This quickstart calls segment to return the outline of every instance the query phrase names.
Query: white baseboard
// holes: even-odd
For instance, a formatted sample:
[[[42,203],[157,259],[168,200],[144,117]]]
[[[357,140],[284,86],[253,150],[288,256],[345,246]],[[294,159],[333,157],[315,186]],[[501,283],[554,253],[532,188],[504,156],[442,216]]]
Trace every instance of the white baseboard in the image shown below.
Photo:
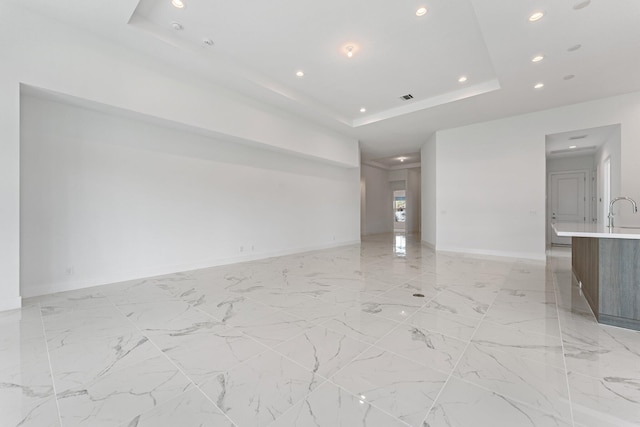
[[[133,280],[137,280],[169,274],[189,271],[269,258],[332,248],[351,245],[360,243],[360,239],[354,240],[315,245],[262,253],[255,253],[225,258],[212,259],[191,263],[160,266],[141,270],[121,272],[114,274],[99,276],[73,281],[68,281],[33,285],[22,289],[22,296],[26,298],[61,292],[76,290],[109,284]]]
[[[22,304],[22,298],[20,297],[16,297],[12,298],[8,298],[0,299],[0,311],[4,311],[16,309],[21,308]]]

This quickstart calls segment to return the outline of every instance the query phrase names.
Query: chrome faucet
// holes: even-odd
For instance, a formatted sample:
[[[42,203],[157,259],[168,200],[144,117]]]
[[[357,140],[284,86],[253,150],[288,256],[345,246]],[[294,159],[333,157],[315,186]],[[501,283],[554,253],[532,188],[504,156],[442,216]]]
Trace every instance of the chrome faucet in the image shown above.
[[[638,212],[637,204],[636,203],[633,199],[626,197],[619,197],[612,199],[609,206],[608,223],[608,227],[613,229],[614,225],[614,218],[613,207],[615,203],[616,202],[622,200],[626,200],[633,204],[633,212],[636,213]]]

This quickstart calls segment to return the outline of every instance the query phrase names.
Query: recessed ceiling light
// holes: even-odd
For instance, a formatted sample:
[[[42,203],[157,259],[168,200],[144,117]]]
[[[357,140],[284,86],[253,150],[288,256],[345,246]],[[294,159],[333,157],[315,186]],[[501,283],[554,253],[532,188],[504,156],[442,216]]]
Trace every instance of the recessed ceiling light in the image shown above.
[[[408,158],[404,157],[398,157],[397,160],[401,161],[399,162],[403,162]]]
[[[427,13],[427,9],[424,7],[419,7],[421,8],[417,9],[416,14],[418,16],[422,16],[426,14]]]
[[[458,80],[459,83],[463,83],[467,81],[469,79],[465,76],[461,76]]]
[[[349,58],[353,57],[354,46],[350,45],[346,47],[347,55]]]
[[[181,9],[185,7],[185,3],[181,0],[172,0],[171,3],[171,4],[177,8]]]
[[[574,149],[578,147],[576,145],[572,145],[568,147],[571,149]]]
[[[184,29],[183,25],[177,22],[173,22],[172,21],[171,26],[173,29],[179,31]]]
[[[304,72],[301,70],[300,70],[296,72],[296,76],[298,77],[302,77],[304,76]]]
[[[532,14],[528,19],[530,22],[534,22],[539,20],[544,17],[544,12],[540,11]]]
[[[585,0],[578,3],[573,6],[573,9],[576,10],[582,9],[590,5],[591,1],[589,0]]]
[[[544,55],[537,55],[532,58],[531,61],[535,63],[538,62],[542,61],[544,59]]]
[[[567,51],[572,52],[579,50],[582,47],[581,44],[577,44],[568,48]]]
[[[570,80],[576,77],[574,76],[576,75],[570,74],[563,77],[564,80]]]
[[[534,87],[534,89],[540,89],[544,87],[544,84],[542,83],[537,83]]]
[[[366,112],[366,108],[362,107],[364,108],[360,108],[360,112],[362,113],[365,113]]]
[[[208,46],[212,46],[214,45],[214,41],[213,40],[209,38],[206,38],[202,41],[204,45]]]

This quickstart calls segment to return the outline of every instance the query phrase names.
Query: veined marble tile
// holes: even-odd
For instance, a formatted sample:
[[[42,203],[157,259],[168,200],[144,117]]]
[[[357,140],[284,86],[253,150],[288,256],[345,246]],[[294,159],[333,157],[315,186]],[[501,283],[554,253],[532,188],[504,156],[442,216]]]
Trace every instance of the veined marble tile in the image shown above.
[[[557,309],[555,303],[533,302],[514,302],[496,301],[489,310],[484,320],[493,322],[504,326],[508,326],[543,334],[547,334],[560,337],[560,330]]]
[[[222,292],[213,296],[209,295],[203,296],[194,304],[195,308],[199,309],[223,323],[231,325],[238,325],[254,321],[261,317],[277,312],[279,309],[274,308],[253,300],[243,295]]]
[[[205,396],[198,389],[192,389],[165,403],[159,405],[153,409],[133,419],[127,426],[128,427],[230,427],[235,427],[231,420],[227,417]]]
[[[359,356],[340,371],[332,378],[333,382],[369,403],[400,419],[410,425],[418,427],[422,425],[423,420],[444,385],[448,375],[395,355],[378,348],[371,348]]]
[[[58,394],[58,400],[62,422],[64,426],[88,426],[95,427],[119,425],[128,425],[140,415],[180,395],[192,387],[192,383],[162,355],[112,373],[80,387],[68,390]]]
[[[58,426],[58,412],[55,403],[53,384],[50,373],[48,361],[45,356],[39,360],[10,369],[6,368],[0,370],[0,421],[2,426]]]
[[[330,383],[325,383],[303,401],[297,404],[274,422],[269,427],[351,427],[355,426],[368,427],[406,427],[406,424],[370,405],[365,401]]]
[[[507,352],[519,357],[527,358],[563,369],[564,369],[564,362],[561,338],[552,335],[538,334],[530,331],[509,327],[503,326],[489,322],[482,322],[472,340],[472,342],[482,347],[492,348]]]
[[[351,309],[321,324],[322,326],[364,342],[370,343],[374,343],[397,327],[399,323],[383,317],[371,314],[365,313],[357,309]]]
[[[303,368],[284,357],[272,351],[268,351],[244,363],[225,373],[220,374],[215,378],[201,386],[202,391],[239,427],[248,426],[266,426],[292,407],[296,403],[301,401],[323,381],[312,372]]]
[[[367,299],[374,297],[374,295],[363,292],[348,289],[344,288],[336,287],[318,296],[318,298],[329,303],[334,304],[356,304],[361,302]]]
[[[125,334],[109,337],[102,337],[95,339],[89,337],[85,339],[68,343],[63,340],[50,340],[48,346],[53,375],[58,393],[81,386],[117,371],[161,355],[159,350],[137,331],[133,331]]]
[[[347,311],[351,309],[353,305],[345,304],[332,304],[318,298],[311,298],[307,301],[302,302],[296,306],[282,310],[285,312],[306,320],[314,324],[319,324],[331,319],[342,315]]]
[[[473,385],[453,377],[449,381],[425,420],[423,427],[494,427],[498,426],[537,427],[572,427],[572,420],[564,420],[490,391]]]
[[[483,347],[471,344],[464,353],[454,372],[454,375],[469,382],[497,393],[501,395],[527,404],[542,411],[564,419],[571,419],[571,413],[566,373],[563,369],[557,368],[527,359],[521,358],[491,347]]]
[[[375,344],[377,346],[410,359],[425,366],[439,370],[446,373],[451,372],[466,347],[466,343],[457,339],[424,329],[419,328],[408,324],[404,324]]]
[[[18,309],[4,311],[0,311],[0,329],[6,325],[8,326],[33,322],[42,322],[41,317],[40,308],[38,304],[28,305]]]
[[[68,312],[64,312],[43,316],[45,332],[47,340],[64,341],[68,343],[82,341],[88,338],[95,338],[122,335],[130,332],[134,330],[134,326],[127,319],[115,306],[111,305],[84,309],[78,309]]]
[[[478,318],[462,316],[431,308],[423,308],[409,318],[408,323],[420,329],[425,329],[452,337],[467,342],[470,340],[480,322]]]
[[[152,302],[121,305],[118,307],[134,325],[148,335],[163,334],[169,333],[174,334],[189,334],[199,332],[205,332],[213,328],[221,323],[203,312],[194,308],[186,302],[179,300],[165,300]]]
[[[42,323],[33,321],[25,322],[15,321],[0,325],[0,373],[10,369],[15,371],[14,367],[20,368],[21,365],[27,365],[47,358],[47,354],[46,343]]]
[[[598,379],[575,373],[569,373],[569,384],[573,405],[573,412],[575,421],[589,427],[630,427],[640,425],[640,382],[637,377],[629,378],[612,376]]]
[[[381,316],[395,321],[403,322],[422,307],[424,304],[417,301],[404,302],[376,296],[371,296],[353,304],[353,307],[361,310],[362,312]]]
[[[378,296],[411,304],[419,303],[420,305],[424,305],[430,300],[437,296],[443,289],[436,286],[422,283],[413,279],[413,281],[397,286]],[[422,297],[415,297],[414,294],[420,294],[425,295]]]
[[[27,304],[39,304],[43,316],[71,311],[78,309],[84,310],[90,308],[107,306],[111,305],[110,300],[96,288],[89,288],[79,290],[69,291],[29,298]]]
[[[300,364],[313,372],[326,378],[330,377],[370,346],[370,345],[348,337],[340,333],[334,332],[321,326],[317,326],[307,330],[299,336],[276,347],[275,350]]]
[[[486,313],[494,299],[495,295],[491,298],[483,292],[474,293],[468,289],[465,293],[459,290],[452,291],[449,287],[439,294],[426,305],[427,308],[443,311],[452,314],[462,315],[469,317],[482,318]]]
[[[554,290],[548,291],[521,289],[514,289],[504,288],[499,291],[495,301],[496,303],[500,302],[505,303],[532,303],[551,304],[555,305],[556,301]]]
[[[250,294],[250,298],[276,309],[284,309],[294,307],[314,297],[305,294],[303,291],[297,292],[297,288],[293,290],[289,288],[279,289],[270,289],[266,288],[264,289],[258,290]]]
[[[575,321],[571,325],[563,336],[566,365],[569,371],[583,374],[596,378],[614,377],[640,380],[640,332],[598,324],[594,322]]]
[[[262,317],[254,321],[243,324],[236,327],[241,331],[249,336],[270,347],[274,347],[300,334],[313,325],[305,320],[283,312],[276,312],[276,313]]]
[[[4,426],[29,427],[60,427],[60,420],[56,400],[54,396],[47,398],[24,402],[19,399],[9,398],[5,397],[0,384],[0,399],[3,399],[0,405],[0,425]]]
[[[248,337],[235,328],[220,325],[204,333],[198,333],[177,335],[173,334],[153,335],[151,339],[195,384],[201,384],[223,372],[260,353],[266,351],[267,347]]]

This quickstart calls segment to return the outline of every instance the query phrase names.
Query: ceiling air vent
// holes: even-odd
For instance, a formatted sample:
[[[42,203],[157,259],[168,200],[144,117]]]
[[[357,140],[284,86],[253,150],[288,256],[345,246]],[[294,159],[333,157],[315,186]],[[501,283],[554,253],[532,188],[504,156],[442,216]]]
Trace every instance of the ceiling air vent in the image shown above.
[[[406,101],[414,98],[413,95],[409,94],[407,94],[402,96],[399,98]]]

